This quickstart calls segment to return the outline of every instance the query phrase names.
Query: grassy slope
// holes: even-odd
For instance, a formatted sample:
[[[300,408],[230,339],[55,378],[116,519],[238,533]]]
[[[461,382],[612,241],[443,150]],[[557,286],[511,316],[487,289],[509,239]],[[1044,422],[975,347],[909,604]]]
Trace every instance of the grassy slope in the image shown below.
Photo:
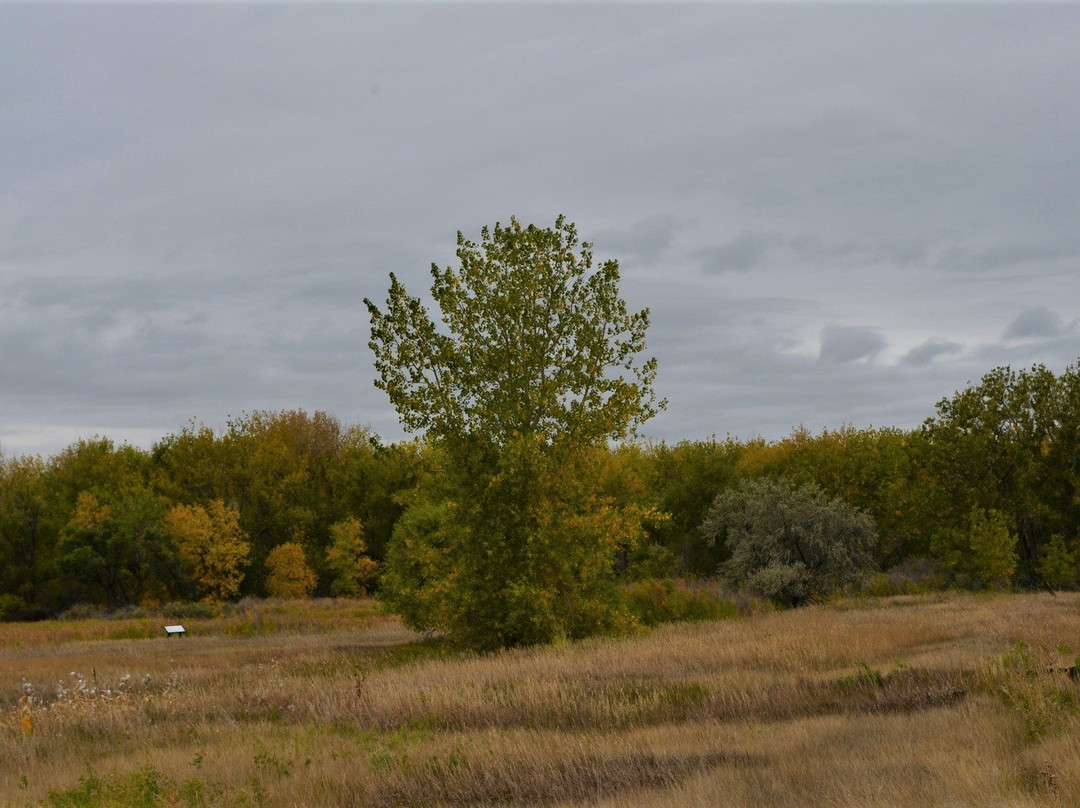
[[[34,805],[53,796],[56,805],[275,805],[287,806],[540,804],[665,806],[1080,805],[1080,721],[1075,713],[1078,684],[1053,668],[1071,665],[1080,646],[1080,595],[957,595],[858,601],[695,625],[668,626],[627,640],[604,640],[476,658],[453,655],[437,644],[419,642],[396,621],[361,603],[267,605],[257,614],[191,623],[189,637],[92,640],[92,636],[140,636],[148,630],[113,621],[0,626],[0,805]],[[33,703],[21,699],[24,678],[36,691]],[[260,627],[245,636],[244,619]],[[70,672],[82,673],[84,693]],[[70,691],[57,699],[57,681]]]

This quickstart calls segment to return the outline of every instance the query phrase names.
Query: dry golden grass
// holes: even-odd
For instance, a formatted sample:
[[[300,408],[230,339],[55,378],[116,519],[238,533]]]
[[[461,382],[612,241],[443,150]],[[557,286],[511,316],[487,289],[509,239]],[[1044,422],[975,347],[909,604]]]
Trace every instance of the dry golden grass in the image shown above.
[[[285,630],[239,637],[223,617],[183,639],[90,640],[95,624],[67,634],[62,625],[0,626],[0,805],[381,806],[411,805],[796,806],[1011,806],[1080,804],[1080,689],[1067,674],[1080,644],[1080,596],[1048,595],[948,595],[852,601],[711,623],[672,625],[641,635],[475,657],[416,639],[393,618],[343,603],[351,619],[333,619],[333,603],[298,618],[309,606],[278,604]]]

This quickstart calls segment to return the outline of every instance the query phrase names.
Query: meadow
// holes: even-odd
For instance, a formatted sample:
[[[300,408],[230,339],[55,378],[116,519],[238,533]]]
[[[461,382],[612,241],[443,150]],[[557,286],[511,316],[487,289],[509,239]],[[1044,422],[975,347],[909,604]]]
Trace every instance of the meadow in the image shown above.
[[[0,806],[405,806],[409,805],[718,806],[1063,806],[1080,804],[1080,687],[1075,678],[1080,641],[1080,594],[944,594],[851,599],[789,611],[754,610],[720,621],[663,625],[636,635],[474,656],[412,633],[371,601],[252,601],[216,616],[184,619],[187,637],[165,638],[158,615],[0,624]]]

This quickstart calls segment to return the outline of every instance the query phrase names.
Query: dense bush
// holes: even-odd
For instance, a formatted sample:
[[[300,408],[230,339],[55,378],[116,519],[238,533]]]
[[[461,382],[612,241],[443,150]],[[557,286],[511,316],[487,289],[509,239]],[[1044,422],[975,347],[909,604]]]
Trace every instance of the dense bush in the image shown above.
[[[865,581],[862,593],[873,596],[887,596],[924,593],[942,588],[947,580],[942,563],[934,559],[920,558],[912,558],[881,572],[873,574]]]
[[[161,616],[172,619],[207,619],[218,617],[222,611],[221,605],[215,602],[202,601],[198,602],[177,601],[164,604],[161,608]]]
[[[695,589],[671,579],[646,579],[627,585],[625,591],[630,612],[644,625],[652,627],[666,622],[689,622],[722,619],[735,616],[738,610],[735,602],[717,596],[703,589]]]
[[[872,551],[876,540],[876,528],[868,516],[838,500],[828,498],[813,484],[796,485],[784,480],[742,480],[736,488],[717,497],[703,526],[703,531],[713,542],[725,542],[732,555],[719,569],[731,585],[742,587],[782,605],[796,605],[826,596],[846,585],[859,582],[873,567]]]
[[[1073,588],[1076,584],[1080,570],[1080,562],[1077,551],[1069,548],[1062,534],[1055,534],[1049,543],[1044,547],[1040,556],[1038,569],[1045,583],[1052,588],[1061,589]]]
[[[0,621],[15,620],[21,619],[26,609],[26,604],[23,599],[15,595],[8,593],[0,593]]]
[[[1010,531],[1004,514],[992,509],[986,510],[976,506],[971,509],[964,528],[942,528],[935,533],[932,546],[949,574],[949,582],[960,587],[979,589],[988,587],[999,588],[1007,585],[1018,565],[1017,537]]]

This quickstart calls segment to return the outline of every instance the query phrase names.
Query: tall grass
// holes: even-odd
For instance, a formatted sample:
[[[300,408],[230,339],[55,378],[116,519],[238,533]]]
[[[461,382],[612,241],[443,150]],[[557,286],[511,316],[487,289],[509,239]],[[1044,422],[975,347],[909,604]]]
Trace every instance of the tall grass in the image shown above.
[[[74,642],[119,639],[149,639],[163,636],[163,625],[182,622],[188,634],[202,635],[250,636],[286,632],[321,633],[347,629],[351,630],[366,622],[377,622],[384,616],[381,607],[373,600],[317,599],[298,601],[246,599],[236,603],[219,604],[193,603],[172,603],[155,610],[131,609],[109,614],[95,609],[70,609],[61,619],[28,623],[0,623],[0,648],[33,648]]]
[[[90,639],[86,633],[124,620],[78,622],[79,638],[63,633],[64,624],[8,626],[0,664],[0,805],[344,806],[349,805],[778,805],[1080,805],[1080,725],[1071,644],[1080,636],[1080,597],[1069,595],[938,595],[867,599],[717,621],[666,625],[629,639],[603,639],[478,657],[459,653],[436,640],[422,640],[364,604],[249,604],[278,628],[243,635],[229,627],[236,614],[207,618],[185,639]]]

